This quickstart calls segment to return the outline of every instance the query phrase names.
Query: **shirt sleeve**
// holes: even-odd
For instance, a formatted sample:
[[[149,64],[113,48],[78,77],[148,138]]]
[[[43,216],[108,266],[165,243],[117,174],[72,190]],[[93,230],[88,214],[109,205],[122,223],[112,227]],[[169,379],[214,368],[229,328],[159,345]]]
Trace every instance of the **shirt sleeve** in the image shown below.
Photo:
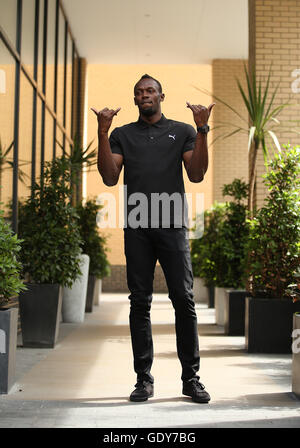
[[[195,128],[194,130],[193,126],[187,124],[186,127],[186,138],[183,146],[182,153],[195,149],[194,148],[197,134]]]
[[[109,141],[112,153],[123,155],[123,151],[121,143],[119,136],[118,128],[115,128],[112,132],[109,138]]]

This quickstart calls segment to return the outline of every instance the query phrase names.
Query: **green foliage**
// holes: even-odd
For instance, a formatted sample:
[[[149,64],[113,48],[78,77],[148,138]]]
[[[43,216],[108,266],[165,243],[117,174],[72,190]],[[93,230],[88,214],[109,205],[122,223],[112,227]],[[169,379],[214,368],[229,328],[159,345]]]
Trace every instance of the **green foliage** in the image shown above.
[[[250,221],[250,236],[247,248],[249,255],[247,268],[248,274],[251,279],[251,288],[254,295],[258,291],[262,290],[270,297],[292,297],[289,286],[299,283],[297,276],[299,272],[300,246],[300,148],[287,146],[285,151],[276,155],[273,160],[269,162],[269,170],[263,177],[269,192],[264,205],[258,212],[255,218]]]
[[[245,115],[222,99],[203,89],[195,87],[196,89],[210,95],[219,103],[224,105],[227,109],[235,114],[237,122],[219,122],[212,128],[216,131],[222,130],[220,134],[216,136],[212,143],[219,139],[226,139],[240,132],[248,134],[248,148],[250,164],[248,205],[248,209],[253,217],[254,211],[254,191],[256,179],[256,163],[258,150],[262,152],[266,166],[269,156],[267,145],[268,139],[273,147],[280,151],[281,148],[276,135],[276,128],[288,128],[287,124],[284,124],[277,119],[282,110],[292,105],[287,103],[277,105],[278,101],[276,96],[280,85],[279,82],[271,93],[271,66],[265,83],[259,78],[254,69],[251,74],[244,63],[245,84],[246,88],[243,87],[240,80],[236,79],[237,85],[247,113],[247,115]],[[289,125],[289,132],[298,132]]]
[[[68,164],[68,168],[70,172],[71,198],[71,202],[74,207],[79,204],[80,204],[82,200],[82,196],[81,192],[82,188],[82,173],[83,167],[90,169],[93,165],[97,164],[97,149],[89,150],[93,142],[90,142],[84,150],[77,135],[75,137],[72,145],[70,145],[70,152],[68,153],[64,148],[57,140],[57,142],[61,147],[63,151],[63,157]]]
[[[21,248],[22,241],[17,238],[10,227],[9,224],[5,223],[2,210],[0,210],[0,305],[8,302],[10,298],[18,294],[22,290],[27,289],[21,279],[20,273],[22,269],[21,263],[18,259],[19,252]]]
[[[12,170],[14,165],[13,160],[13,156],[9,157],[11,152],[13,152],[14,142],[13,140],[8,147],[6,147],[2,144],[1,137],[0,139],[0,202],[1,200],[1,195],[2,191],[1,190],[3,173],[6,169],[10,169]],[[29,178],[29,177],[20,167],[29,163],[28,161],[24,161],[19,158],[18,163],[18,179],[23,183],[25,183],[25,180]]]
[[[244,288],[246,279],[245,274],[246,263],[245,248],[248,239],[249,231],[249,225],[247,221],[247,207],[244,201],[248,197],[249,185],[239,179],[235,179],[232,183],[224,186],[222,192],[224,196],[229,195],[234,199],[226,203],[225,215],[223,221],[220,225],[220,229],[218,242],[220,257],[222,264],[222,276],[218,280],[218,286],[225,287],[232,287],[236,289]]]
[[[32,195],[23,203],[19,203],[19,235],[23,240],[21,254],[21,261],[26,275],[32,282],[41,283],[59,284],[70,287],[74,281],[81,273],[79,265],[79,258],[81,241],[76,210],[69,204],[70,190],[70,175],[66,161],[62,159],[55,159],[54,161],[46,163],[43,181],[41,185],[35,184],[32,191]]]
[[[225,204],[215,202],[210,210],[206,210],[204,213],[204,230],[202,238],[191,240],[191,254],[193,270],[194,275],[203,278],[206,286],[215,285],[219,274],[220,267],[219,248],[217,242],[220,229],[220,225],[224,218],[225,210]]]
[[[247,208],[243,201],[247,198],[249,188],[247,184],[236,178],[232,183],[224,186],[222,192],[224,196],[232,196],[234,200],[224,203],[215,203],[210,210],[205,211],[204,218],[205,221],[203,237],[199,239],[195,239],[191,241],[191,254],[193,270],[195,276],[199,276],[203,278],[207,286],[212,284],[221,287],[227,287],[240,288],[244,287],[245,259],[245,246],[247,239],[249,230],[249,226],[246,220],[247,214]]]
[[[108,248],[107,250],[106,242],[107,238],[99,234],[97,223],[97,214],[103,206],[96,203],[96,200],[89,200],[83,205],[81,204],[77,205],[77,211],[79,218],[79,224],[81,237],[83,242],[82,245],[82,252],[90,256],[90,262],[89,273],[96,276],[98,278],[102,278],[110,275],[110,265],[108,261],[107,254]]]

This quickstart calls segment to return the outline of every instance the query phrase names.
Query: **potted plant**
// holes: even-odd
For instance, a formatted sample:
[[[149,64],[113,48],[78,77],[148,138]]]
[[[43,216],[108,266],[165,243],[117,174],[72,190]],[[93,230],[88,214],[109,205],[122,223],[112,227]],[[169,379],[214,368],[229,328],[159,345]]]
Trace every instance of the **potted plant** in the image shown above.
[[[19,204],[19,235],[23,240],[20,258],[27,283],[27,291],[21,293],[19,297],[21,323],[23,343],[23,347],[54,347],[57,339],[61,314],[62,298],[62,287],[71,286],[75,279],[81,274],[79,256],[81,252],[80,246],[81,242],[76,212],[69,202],[70,190],[70,177],[65,161],[61,159],[56,159],[45,164],[45,170],[42,183],[33,185],[31,196],[23,203]]]
[[[268,171],[264,176],[264,182],[268,188],[268,195],[265,200],[265,204],[250,222],[250,234],[246,248],[248,254],[247,275],[250,280],[250,291],[253,297],[247,297],[245,327],[246,347],[249,352],[278,353],[291,353],[291,340],[293,315],[296,311],[300,311],[300,301],[294,302],[289,285],[297,283],[297,269],[299,269],[300,241],[300,147],[291,148],[288,144],[283,151],[276,154],[273,160],[269,162]]]
[[[89,255],[84,252],[80,256],[80,263],[81,275],[74,281],[72,285],[63,287],[62,317],[64,322],[73,323],[83,322],[84,318],[87,296],[90,259]],[[76,135],[73,142],[70,146],[70,150],[68,153],[62,146],[63,154],[63,158],[66,162],[70,176],[71,202],[72,206],[76,208],[78,206],[82,203],[82,175],[83,167],[90,169],[94,165],[97,163],[97,154],[95,149],[90,151],[90,149],[92,142],[88,144],[87,148],[83,148],[79,138]]]
[[[225,215],[220,227],[219,237],[218,241],[219,245],[220,256],[223,261],[225,269],[223,279],[217,280],[216,294],[217,298],[216,309],[217,314],[217,304],[221,309],[219,315],[223,322],[225,334],[236,335],[244,335],[245,307],[245,298],[248,293],[245,287],[245,270],[246,264],[245,247],[249,233],[249,226],[247,220],[247,201],[249,189],[248,184],[239,179],[234,179],[232,183],[224,185],[222,192],[223,196],[228,196],[233,198],[226,203]]]
[[[198,259],[199,275],[204,281],[205,286],[208,288],[209,294],[209,307],[213,308],[215,304],[215,287],[218,276],[220,277],[223,267],[219,257],[218,236],[221,223],[224,218],[225,208],[225,204],[215,202],[212,207],[204,212],[204,230],[203,235],[200,239],[198,249],[199,255]]]
[[[244,247],[248,232],[248,227],[246,221],[247,211],[247,207],[244,203],[248,193],[248,185],[240,179],[236,179],[231,183],[223,186],[223,196],[232,196],[233,200],[219,205],[218,208],[214,207],[213,214],[208,214],[205,223],[204,237],[202,242],[204,249],[199,257],[201,260],[201,270],[206,270],[205,276],[211,276],[210,282],[215,285],[215,299],[216,321],[217,325],[225,325],[226,321],[226,304],[229,303],[228,295],[231,290],[238,290],[232,297],[239,306],[240,302],[234,299],[240,298],[241,294],[241,289],[244,285],[243,275],[245,268],[245,262]],[[232,301],[230,295],[230,308]]]
[[[292,392],[300,399],[300,312],[295,312],[293,316],[293,329],[292,336],[293,340],[292,345]],[[288,293],[292,298],[294,302],[300,301],[300,265],[295,274],[295,283],[290,284],[288,287]]]
[[[18,317],[18,309],[10,304],[13,298],[21,291],[25,289],[25,285],[21,278],[20,272],[22,267],[18,259],[19,252],[21,248],[20,244],[21,242],[13,232],[9,225],[5,222],[2,209],[0,212],[0,394],[4,394],[8,393],[15,381],[15,366],[17,339]]]
[[[79,225],[82,242],[82,251],[90,257],[90,261],[88,285],[85,312],[92,312],[93,306],[94,303],[98,303],[101,288],[100,285],[101,279],[106,276],[110,275],[110,265],[107,256],[106,236],[100,235],[97,225],[97,216],[103,206],[97,203],[96,199],[89,199],[83,204],[78,204],[76,209],[79,217]]]
[[[241,95],[247,114],[246,116],[222,99],[207,91],[195,86],[196,89],[211,96],[230,111],[234,113],[238,120],[242,121],[242,125],[238,124],[225,122],[215,123],[213,129],[217,131],[212,143],[221,138],[228,138],[240,132],[248,134],[249,172],[249,181],[248,210],[251,218],[255,213],[255,189],[257,173],[256,163],[258,152],[262,152],[266,164],[269,156],[266,143],[269,139],[280,152],[280,146],[275,132],[278,127],[283,128],[283,123],[277,119],[278,116],[282,110],[291,105],[287,103],[276,105],[277,99],[276,97],[280,84],[279,82],[271,93],[270,89],[271,81],[271,67],[270,67],[266,84],[259,78],[254,70],[247,70],[246,64],[244,67],[246,88],[243,87],[241,81],[237,79],[237,86]],[[218,133],[220,130],[224,130],[225,127],[225,132]]]
[[[193,280],[193,287],[194,299],[196,303],[200,303],[209,304],[209,290],[205,283],[204,279],[200,277],[200,269],[201,251],[202,247],[203,239],[199,238],[195,238],[190,241],[191,258],[193,274],[194,279]],[[196,219],[200,219],[197,216]]]

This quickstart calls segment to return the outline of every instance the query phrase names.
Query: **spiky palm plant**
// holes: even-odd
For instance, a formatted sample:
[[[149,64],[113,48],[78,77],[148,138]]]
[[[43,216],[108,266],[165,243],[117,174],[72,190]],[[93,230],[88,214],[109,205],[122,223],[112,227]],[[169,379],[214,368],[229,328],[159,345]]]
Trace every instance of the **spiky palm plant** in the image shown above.
[[[73,141],[73,145],[70,145],[70,152],[68,153],[61,144],[57,140],[57,142],[61,147],[65,158],[69,165],[71,176],[71,202],[73,206],[78,205],[82,200],[82,196],[81,192],[82,188],[82,173],[83,167],[90,168],[92,166],[97,164],[97,153],[95,148],[89,152],[91,146],[93,142],[90,142],[84,150],[77,136],[76,135]]]
[[[246,126],[240,126],[233,123],[220,122],[212,128],[215,129],[234,127],[233,131],[223,133],[215,138],[212,143],[219,139],[228,138],[240,132],[248,133],[249,176],[249,185],[248,208],[251,217],[253,216],[254,204],[254,193],[256,178],[256,166],[257,154],[260,149],[262,150],[265,163],[266,164],[269,157],[266,141],[269,137],[279,152],[281,151],[280,145],[273,128],[281,124],[277,117],[282,110],[291,104],[286,103],[275,106],[276,95],[280,84],[278,83],[272,94],[270,91],[271,67],[270,68],[265,86],[263,86],[262,80],[257,78],[255,71],[249,74],[245,64],[244,69],[246,81],[246,88],[243,87],[240,81],[236,79],[237,84],[249,117],[246,118],[237,110],[221,98],[205,90],[194,86],[196,89],[209,95],[232,111]]]
[[[11,160],[8,158],[10,153],[13,148],[14,144],[13,140],[7,148],[2,144],[1,137],[0,139],[0,203],[2,198],[1,190],[3,179],[3,172],[6,168],[13,169],[14,164],[12,158],[11,159]],[[30,178],[29,177],[19,166],[24,165],[30,163],[29,161],[23,161],[19,160],[18,173],[18,179],[22,182],[24,183],[26,178]]]

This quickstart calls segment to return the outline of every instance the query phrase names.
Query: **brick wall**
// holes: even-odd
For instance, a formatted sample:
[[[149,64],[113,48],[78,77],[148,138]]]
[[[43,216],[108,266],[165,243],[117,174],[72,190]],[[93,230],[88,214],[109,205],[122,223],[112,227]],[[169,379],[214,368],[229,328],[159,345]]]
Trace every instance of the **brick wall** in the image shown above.
[[[225,183],[229,183],[236,178],[242,179],[248,183],[248,154],[247,145],[248,139],[246,133],[239,132],[227,139],[220,139],[214,142],[212,147],[213,159],[213,199],[219,201],[223,201],[222,188]],[[242,98],[237,86],[236,79],[237,77],[244,86],[244,65],[247,61],[236,59],[215,59],[212,64],[213,90],[214,95],[229,104],[247,119],[247,112],[243,104]],[[223,123],[231,123],[236,126],[247,127],[247,122],[245,123],[235,114],[219,101],[215,100],[217,106],[214,108],[212,128],[219,126]],[[228,134],[233,131],[235,127],[226,125],[224,128],[213,130],[213,140],[220,135]]]
[[[297,79],[291,75],[295,69],[300,69],[300,2],[295,0],[249,0],[249,62],[250,68],[256,67],[256,73],[265,83],[271,64],[272,64],[271,88],[272,92],[279,81],[280,85],[276,99],[275,107],[287,101],[296,105],[284,110],[279,117],[281,124],[275,131],[281,145],[286,144],[289,142],[293,145],[300,143],[300,137],[288,130],[288,121],[291,120],[299,119],[300,105],[300,93],[294,93],[292,89],[292,83]],[[262,154],[260,152],[257,162],[257,205],[261,206],[266,193],[261,177],[265,170]],[[296,78],[300,78],[299,74]]]

